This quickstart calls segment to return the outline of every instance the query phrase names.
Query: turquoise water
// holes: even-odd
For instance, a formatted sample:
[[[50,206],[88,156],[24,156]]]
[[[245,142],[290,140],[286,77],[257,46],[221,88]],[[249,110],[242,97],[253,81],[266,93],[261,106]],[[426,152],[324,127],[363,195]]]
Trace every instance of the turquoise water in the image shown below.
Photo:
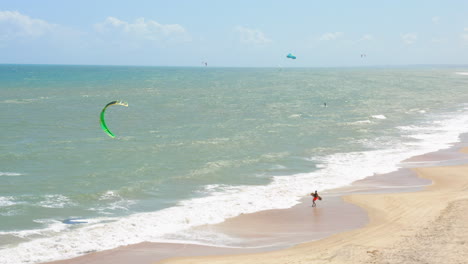
[[[2,130],[0,141],[0,240],[0,263],[11,263],[11,259],[18,259],[18,263],[38,262],[75,256],[88,251],[100,250],[143,241],[181,241],[233,245],[233,241],[217,241],[212,237],[190,236],[190,227],[208,223],[216,223],[239,214],[269,209],[291,207],[306,193],[316,189],[323,190],[342,186],[371,175],[396,170],[402,160],[412,156],[444,148],[457,141],[460,134],[468,131],[468,67],[345,68],[341,69],[245,68],[199,68],[15,65],[0,65],[0,119]],[[129,107],[111,106],[106,113],[107,124],[117,138],[111,139],[99,127],[99,113],[106,104],[114,100],[128,101]],[[144,235],[134,235],[141,230]]]

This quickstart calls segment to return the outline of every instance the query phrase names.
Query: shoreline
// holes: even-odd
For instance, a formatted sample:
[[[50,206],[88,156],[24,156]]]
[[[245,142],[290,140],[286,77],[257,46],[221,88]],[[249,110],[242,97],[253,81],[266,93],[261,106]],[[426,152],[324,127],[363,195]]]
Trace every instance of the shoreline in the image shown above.
[[[185,256],[195,257],[193,256],[244,254],[267,252],[288,248],[297,244],[322,239],[338,232],[342,232],[362,227],[368,222],[367,214],[357,206],[343,201],[340,194],[330,194],[325,203],[318,203],[318,207],[312,208],[310,197],[302,199],[300,204],[287,209],[275,209],[246,214],[231,218],[219,224],[198,226],[189,230],[193,234],[198,233],[220,235],[232,240],[238,240],[242,242],[236,247],[218,247],[210,245],[183,243],[145,242],[87,254],[73,258],[48,262],[44,264],[79,264],[83,263],[92,264],[104,263],[122,264],[135,262],[140,263],[153,263],[169,258]],[[344,212],[351,216],[353,220],[343,225],[340,215]],[[310,222],[315,216],[319,216],[321,219]]]
[[[403,162],[403,168],[387,174],[371,176],[355,182],[350,186],[324,191],[324,200],[319,202],[317,208],[311,208],[311,197],[304,197],[299,205],[286,209],[275,209],[237,216],[219,224],[202,226],[194,228],[190,232],[210,232],[224,235],[230,238],[238,238],[242,241],[250,241],[250,244],[242,244],[237,247],[219,247],[185,243],[173,243],[145,242],[103,251],[95,252],[69,259],[47,262],[45,264],[112,263],[128,263],[132,262],[143,263],[179,263],[190,263],[190,259],[201,256],[211,259],[215,256],[226,256],[226,262],[233,255],[241,256],[255,254],[274,254],[306,245],[365,228],[372,224],[372,214],[368,212],[364,202],[352,198],[361,195],[370,195],[412,193],[424,192],[426,187],[431,185],[431,180],[420,177],[417,167],[431,167],[448,164],[468,164],[468,157],[464,153],[467,149],[468,136],[464,136],[464,141],[455,144],[450,148],[414,157]],[[308,219],[315,219],[311,226]],[[346,214],[346,220],[341,216]]]
[[[223,263],[269,263],[411,263],[464,263],[468,257],[468,185],[468,134],[460,135],[460,141],[449,148],[411,158],[405,161],[408,168],[403,170],[415,172],[419,179],[430,181],[430,184],[406,192],[401,190],[377,192],[373,189],[350,190],[348,195],[342,196],[345,201],[359,206],[365,210],[369,217],[369,223],[363,227],[349,231],[337,233],[320,240],[303,243],[292,247],[275,251],[247,255],[209,256],[193,258],[183,257],[174,258],[155,263],[170,264],[204,263],[212,264]],[[365,186],[374,176],[356,182],[352,185]],[[344,190],[352,188],[344,186]]]
[[[405,192],[422,189],[426,182],[404,186],[395,179],[415,166],[429,166],[423,161],[414,161],[396,174],[393,181],[382,181],[373,173],[398,170],[402,160],[419,154],[450,147],[468,125],[468,107],[464,95],[466,79],[457,76],[455,70],[434,68],[427,71],[396,70],[375,72],[366,70],[357,72],[329,71],[299,71],[290,76],[267,71],[220,71],[219,75],[199,76],[194,71],[118,71],[106,69],[110,81],[120,83],[111,87],[100,85],[101,79],[84,70],[27,68],[12,70],[12,77],[36,75],[43,78],[23,78],[21,87],[11,90],[11,100],[4,100],[7,111],[16,104],[19,109],[10,119],[12,125],[5,138],[5,191],[2,202],[2,241],[0,263],[38,263],[75,258],[87,254],[92,258],[131,255],[127,262],[136,262],[185,256],[192,246],[196,255],[203,247],[207,256],[215,251],[239,254],[243,249],[254,252],[279,250],[363,227],[369,223],[368,213],[360,207],[341,200],[343,195],[377,192]],[[120,139],[112,141],[95,126],[88,126],[86,117],[96,114],[109,89],[136,102],[132,111],[125,110]],[[297,210],[270,211],[229,219],[238,215],[267,209],[291,207],[304,198]],[[310,195],[316,188],[324,198],[316,209],[310,209]],[[84,118],[56,120],[52,105],[68,102],[59,112],[60,116],[76,116]],[[348,187],[352,182],[368,176],[370,182],[356,182],[358,186]],[[46,76],[55,73],[63,77],[52,80]],[[34,118],[23,124],[29,113],[34,113]],[[199,226],[208,223],[225,222],[221,225]],[[201,245],[227,245],[223,248],[207,247]],[[440,165],[457,161],[433,161]],[[44,97],[40,93],[50,93],[58,96]],[[345,205],[356,211],[345,212]],[[401,99],[388,104],[391,97]],[[327,101],[328,109],[323,108],[323,101]],[[76,85],[85,79],[86,85]],[[140,115],[140,110],[151,114]],[[88,102],[90,107],[81,107]]]
[[[364,208],[369,215],[370,221],[365,227],[335,234],[324,239],[300,244],[289,248],[270,252],[244,255],[193,257],[183,257],[168,259],[157,263],[185,264],[192,263],[224,264],[233,263],[341,263],[464,263],[468,257],[468,191],[468,164],[460,165],[443,166],[416,168],[412,169],[420,177],[431,180],[432,184],[420,191],[410,192],[368,193],[353,194],[344,196],[344,200]]]

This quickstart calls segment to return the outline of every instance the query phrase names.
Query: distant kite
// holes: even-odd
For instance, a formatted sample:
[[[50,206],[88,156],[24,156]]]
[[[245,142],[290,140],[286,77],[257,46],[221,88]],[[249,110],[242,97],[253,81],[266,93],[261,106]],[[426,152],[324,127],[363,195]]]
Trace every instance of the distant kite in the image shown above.
[[[296,56],[295,56],[290,53],[285,57],[292,59],[296,59]]]
[[[109,103],[102,109],[100,116],[100,123],[101,127],[105,133],[107,133],[110,137],[115,138],[115,136],[108,128],[105,121],[105,112],[108,107],[114,105],[121,105],[127,107],[128,107],[128,103],[121,101],[113,101]]]

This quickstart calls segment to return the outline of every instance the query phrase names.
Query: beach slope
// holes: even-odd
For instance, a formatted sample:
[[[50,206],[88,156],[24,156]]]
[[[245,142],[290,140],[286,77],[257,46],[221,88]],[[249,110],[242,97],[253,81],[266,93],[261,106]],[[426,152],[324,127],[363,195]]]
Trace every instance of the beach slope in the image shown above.
[[[234,263],[238,264],[249,263],[261,264],[324,263],[465,263],[468,259],[468,165],[460,166],[418,168],[414,170],[420,177],[432,180],[433,184],[418,192],[382,194],[356,194],[344,197],[346,201],[359,205],[368,212],[370,219],[369,224],[362,228],[333,235],[325,239],[298,245],[287,249],[270,252],[241,255],[181,258],[171,258],[158,263],[183,264],[196,263],[219,264]]]

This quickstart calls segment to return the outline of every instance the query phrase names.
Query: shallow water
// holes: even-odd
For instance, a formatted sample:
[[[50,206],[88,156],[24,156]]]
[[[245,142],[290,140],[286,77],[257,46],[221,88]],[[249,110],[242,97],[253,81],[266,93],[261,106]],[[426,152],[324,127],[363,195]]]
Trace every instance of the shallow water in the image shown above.
[[[294,206],[304,194],[316,189],[323,190],[347,185],[356,180],[379,173],[394,171],[402,166],[401,161],[413,156],[449,147],[463,133],[468,131],[468,100],[466,68],[354,68],[340,69],[210,68],[0,65],[0,121],[3,127],[0,142],[0,263],[17,259],[18,263],[43,261],[74,256],[88,251],[101,250],[144,241],[165,241],[190,227],[210,223],[217,223],[239,214]],[[106,113],[107,125],[117,137],[112,140],[99,127],[99,113],[106,104],[114,100],[125,100],[130,107],[110,106]],[[191,242],[208,238],[183,238]],[[212,237],[212,244],[221,243]]]

